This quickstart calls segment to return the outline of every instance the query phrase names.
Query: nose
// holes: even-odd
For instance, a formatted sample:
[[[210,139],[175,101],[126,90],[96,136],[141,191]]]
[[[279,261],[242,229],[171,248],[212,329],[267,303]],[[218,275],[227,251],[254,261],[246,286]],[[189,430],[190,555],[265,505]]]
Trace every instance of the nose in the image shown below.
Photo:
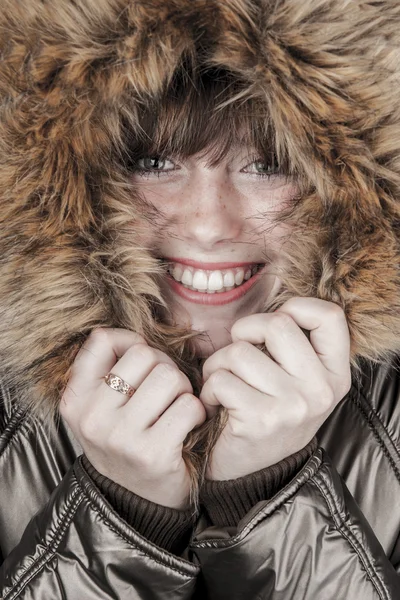
[[[196,244],[200,248],[206,250],[212,250],[216,244],[221,244],[238,239],[242,232],[243,222],[240,195],[232,183],[228,174],[215,169],[204,169],[196,172],[190,178],[185,188],[180,206],[181,216],[179,220],[181,230],[180,235],[192,244]]]

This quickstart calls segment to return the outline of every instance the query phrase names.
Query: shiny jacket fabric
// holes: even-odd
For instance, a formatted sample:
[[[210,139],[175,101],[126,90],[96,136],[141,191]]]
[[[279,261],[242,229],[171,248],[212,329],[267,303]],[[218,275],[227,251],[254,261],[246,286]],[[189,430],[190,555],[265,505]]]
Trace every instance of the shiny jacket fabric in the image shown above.
[[[0,587],[2,599],[106,599],[110,598],[165,599],[224,599],[313,600],[317,599],[396,600],[400,595],[400,364],[365,366],[362,384],[355,384],[321,429],[318,436],[320,446],[298,475],[271,500],[259,503],[241,520],[236,529],[210,526],[205,516],[200,516],[188,547],[180,557],[172,555],[144,539],[120,518],[99,493],[80,465],[79,448],[63,424],[53,434],[18,411],[14,398],[6,397],[0,439],[0,511],[1,551],[4,561],[1,568]]]
[[[400,109],[400,3],[390,0],[27,0],[0,0],[0,547],[0,597],[4,600],[118,599],[341,600],[400,599],[400,444],[399,365],[393,357],[400,356]],[[75,356],[95,327],[119,327],[145,334],[150,345],[181,359],[192,382],[196,375],[184,361],[190,355],[180,333],[156,322],[152,308],[162,299],[157,277],[165,275],[156,257],[136,242],[135,229],[143,210],[129,170],[131,148],[140,137],[147,117],[157,113],[160,99],[177,73],[189,83],[204,72],[218,78],[222,72],[237,93],[236,111],[244,104],[261,111],[280,156],[298,178],[302,194],[285,222],[292,227],[280,293],[264,310],[275,310],[292,296],[312,296],[341,305],[349,324],[353,365],[361,364],[361,383],[354,377],[353,387],[319,432],[319,448],[292,481],[275,496],[254,506],[235,528],[214,527],[202,512],[187,548],[181,556],[172,555],[143,538],[112,509],[83,470],[79,458],[81,451],[62,421],[56,429],[45,416],[56,412]],[[192,115],[183,102],[183,128]]]

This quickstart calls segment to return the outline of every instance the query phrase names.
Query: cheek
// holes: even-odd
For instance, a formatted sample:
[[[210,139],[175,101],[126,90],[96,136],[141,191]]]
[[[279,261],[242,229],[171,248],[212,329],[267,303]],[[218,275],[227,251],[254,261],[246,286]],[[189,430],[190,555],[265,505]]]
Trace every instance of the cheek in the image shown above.
[[[280,263],[282,250],[286,240],[290,237],[292,227],[285,223],[275,221],[279,213],[290,205],[291,200],[298,194],[298,189],[294,184],[278,185],[275,189],[271,187],[255,190],[253,194],[248,194],[247,228],[249,239],[252,243],[256,243],[265,254],[269,261],[275,263]]]
[[[155,242],[159,243],[160,239],[166,235],[169,226],[174,217],[174,204],[169,196],[155,190],[150,185],[148,189],[143,187],[140,191],[141,196],[146,206],[141,210],[142,218],[139,214],[136,231],[137,238],[140,244],[150,247],[154,246]]]
[[[245,201],[246,211],[246,216],[250,217],[258,214],[259,217],[265,213],[267,219],[269,214],[274,213],[287,207],[291,200],[298,195],[299,190],[295,183],[282,176],[278,176],[270,180],[264,180],[256,182],[247,182],[246,186],[241,186],[240,192]]]
[[[275,183],[275,188],[273,185],[263,186],[260,185],[255,188],[249,190],[246,194],[246,220],[250,223],[254,231],[265,237],[266,236],[279,239],[289,231],[288,227],[280,223],[276,223],[276,218],[280,212],[289,207],[292,200],[298,193],[298,188],[293,184],[282,184]]]
[[[259,196],[259,199],[265,201],[266,199],[271,210],[275,213],[284,209],[287,208],[293,198],[297,195],[299,191],[296,185],[292,183],[287,183],[276,187],[272,187],[268,190],[266,196],[265,193],[262,199]]]

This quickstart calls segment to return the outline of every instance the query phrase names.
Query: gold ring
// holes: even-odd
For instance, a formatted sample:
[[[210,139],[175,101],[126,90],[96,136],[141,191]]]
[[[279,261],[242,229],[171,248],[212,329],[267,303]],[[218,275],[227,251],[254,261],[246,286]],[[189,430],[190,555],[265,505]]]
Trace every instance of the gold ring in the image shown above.
[[[128,396],[129,398],[133,395],[136,390],[120,377],[111,372],[109,372],[105,377],[105,381],[109,387],[116,391]]]

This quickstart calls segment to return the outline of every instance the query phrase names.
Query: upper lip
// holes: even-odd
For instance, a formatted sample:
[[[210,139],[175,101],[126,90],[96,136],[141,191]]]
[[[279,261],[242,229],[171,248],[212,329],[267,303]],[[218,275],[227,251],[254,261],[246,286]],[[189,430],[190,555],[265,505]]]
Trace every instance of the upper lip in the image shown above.
[[[179,263],[187,265],[195,268],[196,269],[211,270],[228,269],[237,267],[254,266],[252,265],[263,264],[261,261],[245,262],[201,262],[190,259],[182,258],[169,257],[165,257],[164,260],[170,262]]]

